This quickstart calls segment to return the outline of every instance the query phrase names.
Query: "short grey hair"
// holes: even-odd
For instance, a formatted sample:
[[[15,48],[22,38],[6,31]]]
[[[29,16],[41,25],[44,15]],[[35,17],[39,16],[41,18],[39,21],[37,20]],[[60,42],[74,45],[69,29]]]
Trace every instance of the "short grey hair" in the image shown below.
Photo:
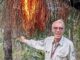
[[[56,22],[57,24],[57,22],[62,24],[65,29],[65,24],[63,20],[64,19],[59,19],[55,21],[52,23],[52,25],[53,27]]]

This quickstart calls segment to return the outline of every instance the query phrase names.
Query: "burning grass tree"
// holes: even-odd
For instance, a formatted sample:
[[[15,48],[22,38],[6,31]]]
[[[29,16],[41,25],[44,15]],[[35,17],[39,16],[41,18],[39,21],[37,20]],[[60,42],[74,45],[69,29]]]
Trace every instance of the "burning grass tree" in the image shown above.
[[[46,27],[46,23],[48,19],[49,13],[47,6],[46,1],[42,0],[21,0],[21,9],[22,13],[21,11],[22,15],[22,26],[25,32],[26,30],[27,34],[31,35],[36,31],[34,30],[38,29],[43,32],[44,31]]]

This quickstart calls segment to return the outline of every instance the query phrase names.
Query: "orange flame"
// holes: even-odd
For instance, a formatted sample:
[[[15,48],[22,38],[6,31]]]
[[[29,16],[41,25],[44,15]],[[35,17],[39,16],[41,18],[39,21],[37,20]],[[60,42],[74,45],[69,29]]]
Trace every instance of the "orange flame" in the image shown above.
[[[36,28],[37,28],[42,31],[45,29],[45,25],[48,17],[48,11],[47,6],[44,0],[21,0],[22,5],[22,9],[23,17],[22,23],[24,30],[29,32],[32,33],[33,33]]]

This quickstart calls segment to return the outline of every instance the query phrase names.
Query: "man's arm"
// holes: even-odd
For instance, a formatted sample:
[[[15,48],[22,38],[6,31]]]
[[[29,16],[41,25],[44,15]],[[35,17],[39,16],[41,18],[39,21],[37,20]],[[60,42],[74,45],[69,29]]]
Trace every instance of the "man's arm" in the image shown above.
[[[76,54],[73,43],[71,43],[70,46],[70,53],[68,58],[70,59],[68,60],[76,60],[76,56],[75,52]]]
[[[27,45],[37,49],[44,50],[44,43],[45,45],[44,40],[39,40],[37,41],[32,39],[30,40],[27,39],[23,36],[21,36],[18,40],[23,43],[27,44]]]

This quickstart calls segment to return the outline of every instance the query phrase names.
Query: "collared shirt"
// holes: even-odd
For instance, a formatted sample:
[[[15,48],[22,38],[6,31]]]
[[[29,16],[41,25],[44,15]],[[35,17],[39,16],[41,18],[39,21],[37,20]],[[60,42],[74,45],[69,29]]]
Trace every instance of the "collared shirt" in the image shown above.
[[[53,43],[52,46],[51,55],[51,59],[53,60],[54,59],[54,55],[56,51],[56,50],[60,44],[58,41],[57,43]]]
[[[35,48],[38,49],[43,50],[45,53],[45,60],[76,60],[75,55],[74,46],[72,42],[68,39],[62,36],[61,41],[60,39],[59,45],[56,49],[54,54],[51,59],[51,55],[52,51],[51,53],[52,49],[52,43],[54,40],[54,36],[49,36],[51,37],[48,37],[43,40],[36,41],[32,39],[27,41],[26,43],[30,46]],[[53,48],[54,48],[54,47],[53,46]]]

